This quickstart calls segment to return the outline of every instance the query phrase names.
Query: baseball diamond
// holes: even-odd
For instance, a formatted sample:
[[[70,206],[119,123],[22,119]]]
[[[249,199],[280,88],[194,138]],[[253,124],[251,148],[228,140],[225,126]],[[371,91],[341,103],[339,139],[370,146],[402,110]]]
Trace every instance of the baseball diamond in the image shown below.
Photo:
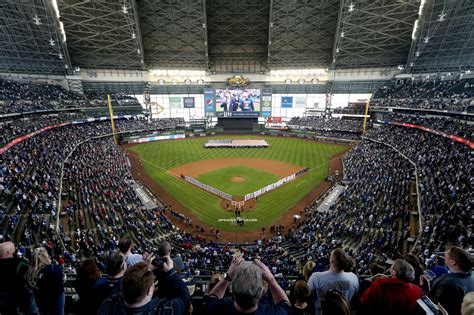
[[[333,155],[343,152],[347,147],[342,145],[326,144],[301,139],[272,137],[252,136],[252,139],[266,140],[271,146],[263,149],[247,148],[222,148],[218,150],[206,150],[203,144],[210,139],[217,140],[222,137],[199,138],[162,142],[158,142],[129,146],[128,150],[138,157],[145,173],[171,197],[167,202],[177,203],[187,212],[207,226],[235,232],[257,230],[272,223],[280,218],[325,179],[328,173],[328,162]],[[307,167],[311,168],[309,172],[282,186],[259,197],[252,212],[242,212],[242,217],[247,220],[244,226],[236,226],[228,221],[236,216],[232,211],[226,211],[221,205],[221,198],[216,196],[182,180],[179,176],[184,175],[202,180],[206,184],[231,194],[244,195],[259,189],[291,174],[298,172]],[[246,180],[238,184],[230,179],[240,177]],[[233,138],[247,139],[246,135]],[[299,206],[304,209],[305,204]]]

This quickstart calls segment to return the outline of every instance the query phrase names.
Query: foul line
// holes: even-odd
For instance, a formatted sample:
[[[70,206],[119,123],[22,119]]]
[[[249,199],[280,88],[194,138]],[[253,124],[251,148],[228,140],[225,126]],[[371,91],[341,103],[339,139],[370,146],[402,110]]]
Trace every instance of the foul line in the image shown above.
[[[166,172],[169,172],[166,169],[160,166],[155,164],[155,163],[149,161],[133,153],[129,152],[127,153],[130,155],[136,157],[139,161],[143,161],[152,165]],[[171,173],[175,175],[177,174]]]

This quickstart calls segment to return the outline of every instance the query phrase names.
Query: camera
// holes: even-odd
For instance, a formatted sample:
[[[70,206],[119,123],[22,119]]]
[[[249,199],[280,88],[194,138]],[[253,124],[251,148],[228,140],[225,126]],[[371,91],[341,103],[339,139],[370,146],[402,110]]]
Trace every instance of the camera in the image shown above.
[[[171,248],[172,250],[170,243],[166,241],[162,241],[164,242],[161,242],[155,254],[155,257],[151,263],[153,266],[158,267],[162,267],[166,260],[165,256],[170,256],[171,254]],[[174,267],[177,271],[181,271],[181,270],[185,269],[184,263],[180,257],[174,257],[170,259],[172,259]]]

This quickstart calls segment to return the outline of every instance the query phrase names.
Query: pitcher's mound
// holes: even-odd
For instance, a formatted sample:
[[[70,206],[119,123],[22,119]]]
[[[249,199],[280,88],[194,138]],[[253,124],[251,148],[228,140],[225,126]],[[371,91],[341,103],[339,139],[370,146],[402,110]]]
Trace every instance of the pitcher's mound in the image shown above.
[[[243,177],[236,176],[238,177],[233,177],[230,179],[232,182],[239,183],[244,182],[246,179]]]

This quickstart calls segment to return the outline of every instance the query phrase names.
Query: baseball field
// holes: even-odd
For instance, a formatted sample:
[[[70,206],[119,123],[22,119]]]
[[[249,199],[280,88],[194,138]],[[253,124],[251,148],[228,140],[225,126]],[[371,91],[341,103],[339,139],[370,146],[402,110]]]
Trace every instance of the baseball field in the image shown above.
[[[217,136],[213,137],[189,138],[181,140],[155,142],[135,145],[128,147],[129,153],[138,157],[145,173],[174,199],[207,226],[227,231],[252,231],[270,225],[316,187],[327,176],[329,159],[336,154],[347,150],[347,146],[323,143],[294,138],[251,136]],[[241,216],[246,220],[244,226],[236,226],[232,221],[235,217],[235,213],[222,206],[222,199],[195,186],[181,179],[179,175],[187,175],[231,195],[244,195],[264,187],[306,167],[310,168],[309,172],[282,186],[259,197],[251,211],[244,211]],[[264,139],[270,144],[270,148],[230,148],[204,149],[204,143],[210,139],[232,139]]]

